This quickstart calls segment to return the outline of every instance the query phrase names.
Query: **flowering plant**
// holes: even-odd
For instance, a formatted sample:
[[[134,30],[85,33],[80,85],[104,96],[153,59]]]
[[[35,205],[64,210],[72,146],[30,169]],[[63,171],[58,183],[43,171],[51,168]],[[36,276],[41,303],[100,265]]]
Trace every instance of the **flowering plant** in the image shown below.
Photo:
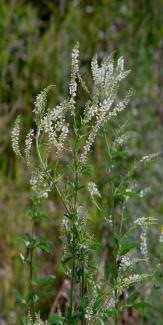
[[[143,217],[134,221],[129,230],[125,229],[128,221],[127,202],[138,193],[129,187],[130,177],[121,177],[117,182],[117,171],[116,156],[118,152],[123,151],[122,147],[129,135],[121,134],[122,128],[117,132],[114,142],[109,144],[108,139],[107,128],[109,121],[125,109],[130,97],[130,90],[123,100],[118,101],[118,92],[121,81],[127,77],[130,71],[124,69],[124,61],[121,56],[115,65],[112,55],[103,59],[100,66],[96,55],[92,61],[91,66],[93,82],[93,91],[89,90],[80,72],[78,60],[79,54],[79,45],[77,44],[72,52],[71,72],[68,97],[61,102],[56,104],[54,108],[47,108],[48,93],[53,90],[53,86],[46,87],[36,98],[34,112],[35,129],[30,129],[26,137],[24,153],[19,144],[20,128],[20,117],[16,118],[15,126],[12,132],[12,142],[14,153],[27,164],[31,176],[30,180],[31,192],[28,213],[31,223],[31,232],[23,237],[26,250],[25,254],[21,255],[21,259],[29,268],[29,292],[26,299],[20,299],[26,308],[26,317],[23,324],[42,324],[36,313],[36,306],[39,299],[39,284],[46,286],[54,282],[54,278],[52,274],[38,280],[35,257],[35,251],[38,247],[48,253],[50,249],[48,241],[42,236],[37,236],[35,230],[36,220],[41,217],[40,207],[42,200],[47,199],[51,191],[55,188],[66,211],[62,220],[62,236],[64,251],[62,262],[65,274],[69,281],[69,295],[65,311],[62,315],[57,305],[58,312],[50,316],[49,322],[60,324],[77,324],[77,320],[84,324],[102,324],[113,316],[117,325],[121,313],[126,306],[136,306],[136,302],[127,297],[127,304],[123,297],[125,290],[131,286],[140,283],[151,276],[151,273],[134,274],[133,270],[138,263],[148,261],[147,238],[147,227],[155,222],[154,218]],[[89,154],[98,134],[102,134],[105,141],[106,172],[107,176],[104,191],[108,190],[107,205],[103,199],[106,195],[101,194],[93,180],[88,183],[88,189],[97,209],[105,222],[105,228],[111,232],[113,241],[113,267],[109,272],[107,269],[109,253],[106,247],[105,256],[103,260],[103,272],[99,271],[100,267],[95,260],[97,245],[90,228],[91,219],[86,208],[88,204],[83,191],[86,187],[83,176],[88,172],[88,158]],[[129,241],[128,237],[130,229],[142,226],[141,245],[142,257],[132,256],[131,251],[139,245],[135,242]],[[87,99],[83,109],[78,107],[77,100],[78,84],[82,88]],[[150,157],[141,159],[141,163],[148,162]]]

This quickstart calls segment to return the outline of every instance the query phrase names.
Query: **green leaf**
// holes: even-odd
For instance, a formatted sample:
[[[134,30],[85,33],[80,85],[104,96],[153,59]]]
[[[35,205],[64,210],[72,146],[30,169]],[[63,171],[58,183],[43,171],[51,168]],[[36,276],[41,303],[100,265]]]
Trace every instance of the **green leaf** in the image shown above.
[[[33,241],[31,235],[28,233],[27,233],[23,235],[22,238],[23,242],[27,249],[28,248],[32,245],[32,243]]]
[[[40,248],[41,250],[47,252],[45,253],[50,253],[51,245],[50,247],[50,242],[45,239],[44,236],[40,235],[42,236],[39,236],[36,240],[36,244],[35,242],[36,247]]]
[[[48,319],[48,323],[50,324],[61,325],[63,324],[63,319],[61,315],[54,313],[56,314],[51,314]]]
[[[125,242],[122,246],[120,252],[120,256],[123,256],[124,255],[132,249],[139,247],[139,244],[136,242]]]
[[[153,306],[151,304],[146,301],[140,301],[142,302],[135,303],[132,305],[136,308],[150,308]]]
[[[46,276],[36,280],[36,282],[35,280],[36,284],[40,285],[44,285],[52,283],[56,277],[53,275],[48,275]]]
[[[93,240],[94,241],[90,243],[89,248],[92,250],[99,251],[101,247],[99,243],[97,241]]]
[[[15,297],[17,301],[23,304],[27,304],[26,303],[25,299],[22,298],[20,293],[15,289],[14,290],[13,288],[12,293]]]
[[[82,311],[85,310],[88,304],[89,300],[87,298],[83,298],[80,303],[78,307],[80,311],[81,309]]]
[[[38,291],[37,296],[38,294],[39,298],[43,298],[43,297],[51,295],[51,290],[50,292],[51,286],[52,285],[47,285],[47,286],[42,288],[42,289]]]
[[[72,256],[63,256],[62,261],[63,265],[64,264],[68,263],[71,259],[72,261]]]
[[[137,291],[135,291],[131,293],[127,298],[128,303],[130,303],[134,302],[139,295],[139,292]]]
[[[48,218],[47,217],[47,213],[43,211],[37,211],[37,218],[42,219]]]
[[[106,259],[104,266],[104,271],[105,279],[108,280],[109,278],[109,270],[110,272],[109,268],[109,264],[107,260]]]

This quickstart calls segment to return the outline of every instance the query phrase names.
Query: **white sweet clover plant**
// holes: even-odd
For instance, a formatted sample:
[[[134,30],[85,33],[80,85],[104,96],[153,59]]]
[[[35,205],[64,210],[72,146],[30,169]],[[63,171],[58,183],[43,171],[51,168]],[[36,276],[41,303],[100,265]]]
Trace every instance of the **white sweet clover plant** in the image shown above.
[[[142,259],[126,255],[135,244],[121,241],[121,234],[125,217],[127,197],[132,196],[132,190],[125,188],[122,195],[122,222],[118,222],[116,218],[115,194],[119,195],[122,185],[120,181],[116,189],[112,176],[113,170],[112,166],[114,162],[113,152],[110,148],[105,130],[110,120],[114,118],[125,109],[129,101],[131,91],[122,100],[118,101],[118,92],[120,84],[128,75],[130,71],[124,69],[124,61],[121,56],[115,65],[112,54],[106,58],[99,64],[96,55],[92,61],[91,66],[93,81],[93,91],[89,90],[80,73],[78,60],[79,56],[79,48],[78,43],[72,51],[71,72],[68,97],[61,102],[56,104],[54,108],[48,108],[48,93],[53,91],[53,86],[48,86],[37,96],[33,112],[35,124],[34,129],[30,129],[25,140],[25,148],[19,144],[21,127],[20,122],[20,117],[16,118],[15,126],[12,132],[12,144],[15,154],[25,162],[31,175],[30,180],[31,192],[28,215],[31,221],[31,232],[23,237],[26,250],[25,254],[20,254],[21,260],[29,267],[29,293],[26,299],[18,298],[26,307],[26,317],[28,324],[43,324],[36,312],[36,306],[39,299],[39,285],[46,285],[54,281],[54,276],[48,275],[41,279],[37,279],[35,251],[38,247],[49,254],[49,244],[43,236],[36,236],[35,229],[35,221],[43,216],[40,210],[42,200],[47,199],[51,191],[55,189],[65,209],[62,225],[64,252],[62,260],[64,270],[70,282],[70,290],[68,304],[65,314],[61,316],[59,324],[75,324],[79,321],[83,324],[104,324],[109,317],[115,316],[115,323],[118,323],[119,316],[125,304],[121,298],[124,289],[141,282],[150,276],[149,274],[137,274],[133,273],[134,266],[139,263]],[[114,267],[106,281],[104,276],[98,275],[99,267],[93,261],[96,253],[92,253],[96,246],[93,237],[89,231],[90,218],[85,208],[86,207],[83,177],[87,171],[87,162],[90,151],[98,134],[103,131],[106,143],[108,164],[108,179],[110,200],[109,204],[111,213],[105,217],[106,224],[110,217],[110,221],[107,227],[113,228],[114,250]],[[147,226],[154,221],[147,218],[135,221],[134,227],[143,227],[141,237],[142,243],[141,248],[143,259],[147,259]],[[90,180],[88,187],[92,198],[98,210],[102,211],[102,196],[94,182]],[[85,92],[86,102],[82,109],[76,102],[79,84]],[[126,141],[128,135],[117,135],[113,147],[118,148]],[[147,157],[141,162],[147,162]]]

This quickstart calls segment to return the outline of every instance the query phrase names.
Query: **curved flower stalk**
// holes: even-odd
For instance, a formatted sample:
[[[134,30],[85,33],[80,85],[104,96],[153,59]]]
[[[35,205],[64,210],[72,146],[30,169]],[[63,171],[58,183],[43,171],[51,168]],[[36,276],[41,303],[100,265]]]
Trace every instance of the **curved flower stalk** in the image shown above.
[[[93,286],[93,280],[96,268],[89,261],[92,254],[93,246],[95,247],[94,239],[89,232],[89,218],[86,211],[83,208],[83,203],[82,190],[84,186],[82,181],[84,173],[86,169],[87,159],[96,137],[109,121],[123,111],[128,103],[130,96],[130,91],[125,98],[120,101],[118,99],[118,91],[121,81],[126,78],[129,72],[124,70],[124,61],[121,57],[115,65],[112,55],[106,58],[99,64],[96,57],[93,58],[91,66],[93,81],[93,92],[89,90],[80,73],[78,60],[79,54],[79,47],[77,43],[72,53],[72,57],[71,72],[68,97],[53,108],[47,108],[47,97],[50,90],[52,90],[52,86],[47,87],[36,97],[35,106],[33,111],[34,115],[35,127],[29,131],[26,137],[24,155],[19,146],[20,123],[19,118],[16,122],[15,128],[12,132],[12,139],[13,149],[17,156],[21,156],[29,168],[30,175],[31,195],[29,214],[31,221],[31,234],[28,235],[27,256],[23,257],[23,261],[28,263],[30,272],[30,303],[27,304],[33,324],[36,318],[35,313],[35,307],[36,301],[39,297],[35,285],[37,283],[36,272],[34,266],[35,248],[39,247],[46,251],[49,251],[48,245],[46,241],[43,237],[37,238],[35,231],[35,221],[40,215],[39,208],[43,199],[47,199],[51,191],[55,188],[65,208],[65,213],[63,221],[63,230],[64,254],[62,261],[66,275],[70,278],[70,286],[69,305],[64,316],[67,325],[74,324],[74,320],[80,320],[82,325],[85,324],[86,303],[89,291]],[[76,103],[76,98],[79,82],[89,98],[87,99],[83,111],[80,112]],[[100,194],[94,183],[90,181],[89,188],[93,199],[101,198]],[[80,291],[77,299],[77,283]],[[33,156],[34,165],[31,165]],[[115,220],[113,223],[115,228]]]

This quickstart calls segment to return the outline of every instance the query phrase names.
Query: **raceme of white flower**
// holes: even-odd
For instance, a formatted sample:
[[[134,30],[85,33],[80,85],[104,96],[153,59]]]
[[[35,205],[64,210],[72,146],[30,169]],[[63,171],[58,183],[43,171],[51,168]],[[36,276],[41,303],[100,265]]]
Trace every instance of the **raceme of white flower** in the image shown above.
[[[41,93],[37,95],[35,103],[34,102],[35,108],[33,110],[34,114],[35,112],[36,117],[39,117],[40,118],[44,112],[46,108],[47,100],[47,96],[49,91],[52,86],[51,85],[49,86],[42,91],[41,92]]]
[[[101,109],[96,116],[96,120],[94,125],[91,130],[87,139],[86,142],[85,146],[83,148],[83,152],[80,159],[81,163],[83,164],[86,162],[88,154],[94,142],[97,135],[100,130],[106,123],[110,118],[115,117],[119,114],[118,113],[125,109],[129,101],[130,95],[131,97],[131,92],[129,92],[127,96],[111,110],[110,109],[111,106],[113,102],[109,102],[111,103],[108,106],[108,102],[104,100],[103,104],[98,105]]]
[[[101,195],[98,189],[96,184],[93,182],[89,182],[88,185],[88,191],[89,191],[91,196],[96,196],[101,197]]]
[[[151,190],[151,189],[150,185],[149,187],[147,187],[143,189],[142,188],[139,194],[140,197],[142,198],[146,196]]]
[[[28,166],[30,166],[30,162],[31,150],[32,142],[34,135],[34,130],[32,129],[30,129],[26,137],[25,142],[25,159]]]
[[[92,96],[92,100],[87,102],[84,109],[84,118],[81,117],[82,125],[87,127],[87,134],[85,134],[86,141],[82,148],[80,148],[81,155],[80,156],[81,165],[85,163],[89,152],[95,140],[97,134],[107,121],[112,117],[116,117],[118,113],[124,109],[128,103],[130,96],[130,91],[128,94],[123,100],[117,103],[117,93],[120,83],[120,81],[126,77],[130,71],[124,71],[124,61],[122,57],[118,61],[117,66],[114,66],[113,54],[104,59],[99,67],[97,57],[94,57],[92,61],[92,72],[94,84],[94,90]],[[78,61],[79,53],[79,45],[77,44],[73,50],[72,53],[71,74],[69,87],[70,97],[52,109],[47,109],[47,95],[52,86],[49,86],[42,91],[36,98],[34,112],[35,116],[35,120],[37,127],[37,138],[43,135],[47,135],[47,141],[48,147],[55,149],[56,158],[60,157],[65,147],[66,140],[68,137],[69,133],[72,133],[72,128],[68,120],[70,116],[75,114],[75,98],[77,91],[77,81],[80,81],[79,65]],[[20,152],[18,143],[20,131],[20,120],[18,119],[12,133],[12,140],[14,152],[20,156]],[[29,152],[26,145],[26,153],[27,163],[29,163]],[[30,132],[28,137],[26,140],[27,145],[33,135]]]
[[[53,182],[52,181],[48,179],[47,175],[47,171],[44,171],[39,169],[35,169],[30,180],[30,183],[32,190],[35,194],[38,199],[45,198],[49,197],[48,196],[48,194],[51,190],[53,185]]]
[[[147,261],[145,260],[147,259],[138,258],[134,258],[127,254],[128,255],[124,255],[121,259],[120,264],[118,270],[118,275],[119,279],[121,279],[123,275],[130,272],[134,270],[135,265],[139,263]]]
[[[71,77],[69,86],[69,90],[71,98],[71,103],[74,104],[75,104],[75,100],[74,100],[76,96],[77,88],[77,82],[76,80],[78,75],[79,69],[78,56],[79,58],[79,44],[77,43],[72,52],[72,56],[71,71]]]
[[[95,302],[97,297],[97,293],[98,285],[94,285],[93,290],[92,298],[90,300],[88,305],[86,309],[85,318],[89,321],[91,321],[93,316],[93,306]]]
[[[140,217],[134,221],[134,225],[139,226],[149,226],[157,223],[158,219],[157,221],[157,218],[149,217]]]
[[[155,152],[157,153],[152,153],[148,155],[142,157],[140,161],[142,163],[150,163],[151,162],[161,154],[161,152]]]
[[[121,260],[120,262],[119,271],[120,272],[125,270],[133,264],[132,259],[126,255],[124,255]]]
[[[128,140],[129,136],[128,134],[124,134],[122,135],[115,140],[115,144],[120,145],[122,145]]]
[[[54,147],[56,150],[56,156],[59,157],[61,153],[64,148],[64,144],[66,140],[69,131],[68,126],[68,125],[65,121],[65,116],[63,115],[65,106],[63,106],[66,104],[58,106],[52,110],[48,110],[47,115],[44,116],[40,123],[40,129],[47,134],[48,138],[48,145],[49,149]]]
[[[11,133],[11,135],[12,147],[14,152],[18,157],[22,157],[19,146],[19,142],[20,130],[20,118],[19,115],[16,119],[14,127]]]
[[[39,314],[35,314],[35,321],[33,321],[33,319],[31,315],[30,316],[30,312],[28,312],[27,321],[26,323],[25,321],[25,324],[30,325],[48,325],[48,322],[46,321],[42,321]]]
[[[141,239],[140,245],[140,249],[142,254],[145,258],[148,262],[149,257],[148,256],[148,252],[147,237],[147,227],[144,228],[143,226],[142,232],[140,236],[140,241]]]
[[[142,273],[144,274],[137,274],[129,275],[129,276],[119,280],[118,285],[117,283],[118,288],[127,288],[134,284],[141,282],[150,277],[151,275],[147,273],[148,274]]]

